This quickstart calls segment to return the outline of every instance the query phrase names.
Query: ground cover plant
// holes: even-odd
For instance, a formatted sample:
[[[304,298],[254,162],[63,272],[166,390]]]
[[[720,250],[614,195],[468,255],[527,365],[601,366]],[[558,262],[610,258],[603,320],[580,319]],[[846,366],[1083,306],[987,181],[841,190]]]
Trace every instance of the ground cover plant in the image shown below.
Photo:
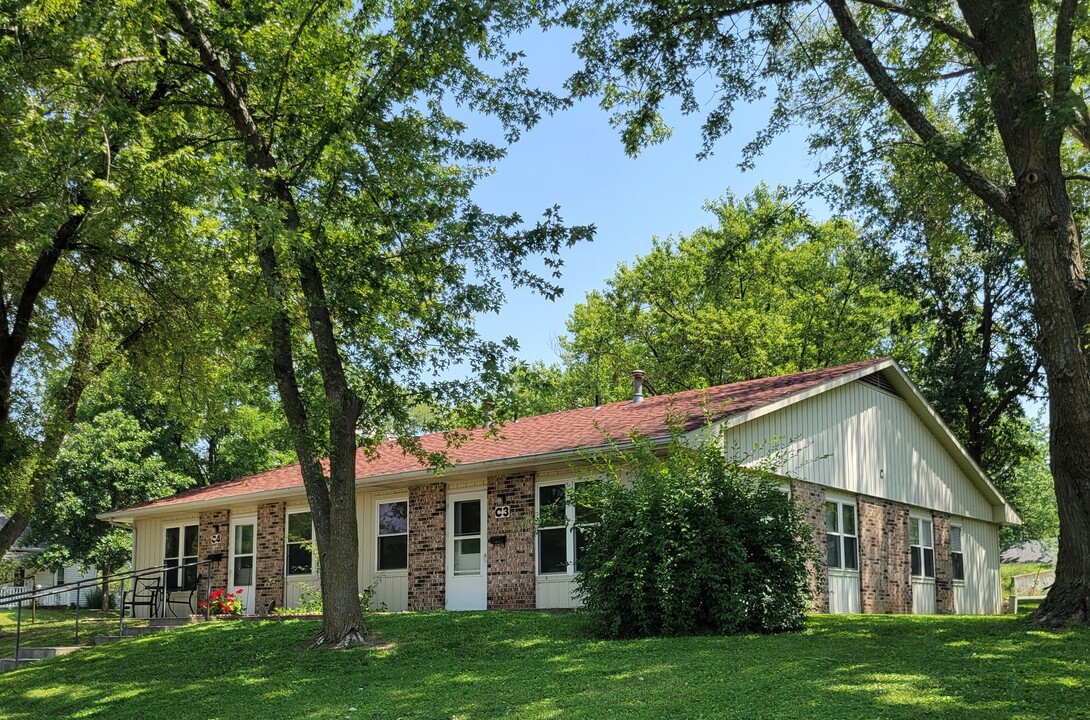
[[[39,608],[34,618],[29,607],[25,607],[23,611],[21,633],[21,646],[28,647],[90,645],[96,635],[118,634],[118,617],[116,613],[106,613],[96,610],[81,610],[78,642],[75,631],[74,614],[71,609]],[[0,657],[12,657],[14,652],[16,628],[16,610],[0,608]],[[125,619],[125,627],[147,625],[147,620]]]
[[[377,645],[340,651],[306,649],[320,623],[310,620],[213,622],[94,648],[0,675],[0,717],[17,720],[48,717],[129,719],[155,717],[181,719],[244,718],[657,718],[793,719],[955,718],[959,720],[1090,718],[1090,633],[1080,631],[1043,632],[1014,617],[862,616],[815,616],[802,632],[767,635],[678,637],[608,641],[590,639],[582,614],[491,612],[481,613],[375,614],[369,621]]]

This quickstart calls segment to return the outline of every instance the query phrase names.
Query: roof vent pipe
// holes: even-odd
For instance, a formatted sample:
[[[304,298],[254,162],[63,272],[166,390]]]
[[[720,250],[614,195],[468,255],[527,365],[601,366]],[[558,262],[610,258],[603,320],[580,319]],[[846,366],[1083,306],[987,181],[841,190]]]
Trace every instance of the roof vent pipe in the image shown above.
[[[645,372],[641,370],[636,370],[632,372],[633,382],[633,395],[632,402],[637,403],[642,402],[644,398],[643,393],[643,383],[645,376]]]

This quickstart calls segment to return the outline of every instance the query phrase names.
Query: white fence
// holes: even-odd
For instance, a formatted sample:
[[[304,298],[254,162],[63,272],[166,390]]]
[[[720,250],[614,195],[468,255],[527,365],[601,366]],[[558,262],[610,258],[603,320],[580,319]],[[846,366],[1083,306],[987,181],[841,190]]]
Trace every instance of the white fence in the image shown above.
[[[40,597],[37,602],[38,607],[68,607],[76,604],[76,590],[69,590],[64,592]],[[9,597],[23,594],[32,589],[31,585],[0,585],[0,602]],[[80,591],[80,605],[87,606],[86,598],[89,588],[85,588]],[[47,591],[49,587],[44,587],[40,590]]]

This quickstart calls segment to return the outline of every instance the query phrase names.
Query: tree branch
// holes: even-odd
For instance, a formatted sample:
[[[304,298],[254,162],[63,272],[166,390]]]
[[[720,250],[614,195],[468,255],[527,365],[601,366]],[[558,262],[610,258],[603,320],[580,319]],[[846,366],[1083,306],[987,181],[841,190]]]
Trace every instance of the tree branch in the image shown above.
[[[976,195],[989,207],[1001,217],[1013,225],[1016,219],[1014,209],[1009,200],[1006,191],[985,176],[956,150],[882,66],[869,39],[862,32],[848,8],[845,0],[825,0],[836,20],[842,36],[880,94],[885,98],[892,108],[926,144],[931,152]]]
[[[1074,17],[1078,4],[1078,0],[1061,0],[1057,15],[1055,37],[1053,89],[1053,102],[1058,103],[1065,101],[1065,97],[1071,89],[1074,75],[1074,69],[1072,65],[1072,51],[1074,24]]]
[[[856,0],[860,3],[885,10],[891,13],[914,19],[931,28],[940,32],[961,44],[979,58],[981,51],[981,45],[979,41],[966,31],[941,19],[915,9],[906,7],[882,0]]]

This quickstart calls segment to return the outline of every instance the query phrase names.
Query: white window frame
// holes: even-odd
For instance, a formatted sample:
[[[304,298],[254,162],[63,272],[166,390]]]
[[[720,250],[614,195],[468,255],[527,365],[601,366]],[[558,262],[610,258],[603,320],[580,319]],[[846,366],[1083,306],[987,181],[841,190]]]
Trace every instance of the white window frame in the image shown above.
[[[374,570],[376,574],[387,575],[408,573],[408,540],[410,527],[409,508],[409,500],[407,496],[375,499],[374,509],[375,533]],[[406,540],[406,563],[404,568],[381,569],[379,565],[380,549],[379,537],[394,537],[405,534]],[[406,507],[406,529],[405,533],[387,534],[383,535],[379,531],[380,526],[379,522],[381,505],[392,503],[404,503]]]
[[[848,573],[858,573],[860,564],[858,530],[858,510],[855,502],[827,497],[824,507],[827,511],[829,505],[835,506],[837,527],[834,533],[828,529],[827,515],[822,515],[826,526],[827,544],[829,536],[836,536],[839,565],[828,565],[828,545],[825,549],[825,553],[828,569]],[[855,532],[851,534],[844,532],[844,510],[847,506],[851,508]],[[854,567],[847,567],[845,560],[847,556],[846,547],[846,537],[854,540]]]
[[[569,479],[560,481],[544,480],[536,482],[534,495],[535,505],[535,525],[539,520],[541,511],[540,492],[543,487],[564,486],[565,525],[535,526],[535,573],[538,577],[553,578],[576,575],[577,571],[577,529],[576,520],[576,505],[570,501],[571,493],[578,484],[593,481]],[[564,571],[541,572],[541,531],[565,529],[566,562]],[[594,526],[594,522],[582,526]]]
[[[315,576],[316,558],[316,546],[313,516],[309,508],[301,509],[286,510],[285,514],[284,535],[284,576],[294,578]],[[291,567],[289,549],[291,545],[302,545],[304,541],[292,541],[289,532],[291,515],[311,514],[311,537],[309,541],[313,548],[310,552],[311,556],[310,570],[306,572],[292,572]]]
[[[960,585],[965,584],[965,578],[966,570],[964,558],[964,539],[965,535],[963,526],[960,524],[951,524],[950,529],[951,576],[954,583]],[[961,558],[961,578],[957,577],[954,559],[955,554]],[[956,529],[958,539],[957,548],[955,551],[954,535]]]
[[[200,527],[198,522],[183,522],[164,525],[160,546],[163,552],[162,565],[166,565],[168,559],[166,555],[166,537],[168,532],[173,529],[177,529],[179,537],[178,542],[178,555],[176,559],[179,566],[199,560]],[[185,530],[188,526],[196,528],[198,546],[196,555],[185,555]],[[165,570],[165,573],[184,573],[180,578],[181,582],[175,587],[171,587],[168,581],[165,590],[180,590],[185,589],[184,575],[185,571],[174,570]]]
[[[934,525],[932,516],[910,515],[909,539],[910,543],[910,554],[914,555],[918,549],[920,556],[920,573],[912,572],[910,558],[910,569],[911,577],[915,579],[930,580],[935,580],[934,535]],[[919,544],[912,544],[912,534],[914,528],[916,530]],[[931,559],[931,573],[927,573],[927,558],[929,552]],[[926,526],[927,532],[925,536],[924,530]]]

